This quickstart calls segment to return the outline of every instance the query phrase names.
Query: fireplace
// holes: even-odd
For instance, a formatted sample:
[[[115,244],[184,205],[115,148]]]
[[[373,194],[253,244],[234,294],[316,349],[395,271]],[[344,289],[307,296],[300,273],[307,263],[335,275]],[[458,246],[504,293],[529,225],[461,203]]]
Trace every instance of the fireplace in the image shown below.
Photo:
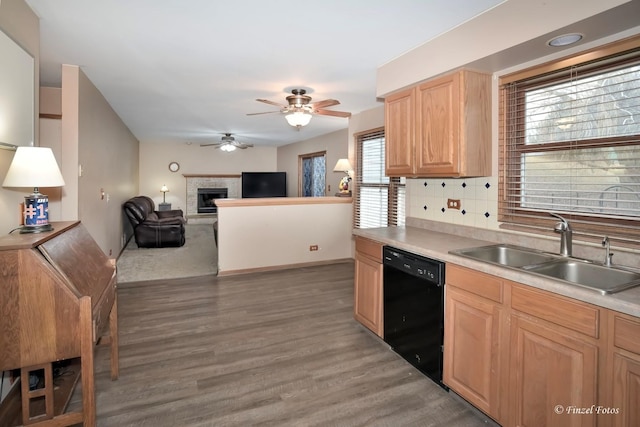
[[[217,208],[215,204],[215,200],[221,198],[228,198],[228,192],[227,188],[197,188],[197,213],[217,213]]]

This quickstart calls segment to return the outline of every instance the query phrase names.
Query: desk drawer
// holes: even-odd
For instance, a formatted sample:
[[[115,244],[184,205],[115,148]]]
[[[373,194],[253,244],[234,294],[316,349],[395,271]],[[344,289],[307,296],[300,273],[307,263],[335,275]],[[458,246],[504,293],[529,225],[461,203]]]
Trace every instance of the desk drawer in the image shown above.
[[[93,338],[94,344],[98,339],[101,336],[108,326],[110,313],[114,303],[116,294],[116,282],[115,277],[109,284],[102,295],[100,299],[94,308],[93,319]]]

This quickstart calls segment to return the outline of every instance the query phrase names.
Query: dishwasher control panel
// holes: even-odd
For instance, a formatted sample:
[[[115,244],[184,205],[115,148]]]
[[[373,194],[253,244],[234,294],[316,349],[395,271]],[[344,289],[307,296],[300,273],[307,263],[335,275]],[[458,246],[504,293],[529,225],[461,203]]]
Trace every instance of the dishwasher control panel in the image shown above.
[[[388,266],[405,272],[414,276],[422,278],[440,286],[444,284],[444,268],[445,264],[443,262],[427,258],[392,247],[386,246],[383,249],[383,262],[384,266]]]

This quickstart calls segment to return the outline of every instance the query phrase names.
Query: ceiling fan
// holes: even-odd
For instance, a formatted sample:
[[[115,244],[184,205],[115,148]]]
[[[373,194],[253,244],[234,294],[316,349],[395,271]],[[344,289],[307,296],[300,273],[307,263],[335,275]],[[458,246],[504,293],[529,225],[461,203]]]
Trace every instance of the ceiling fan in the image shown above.
[[[238,148],[241,149],[245,149],[253,146],[253,144],[244,143],[236,141],[234,137],[233,137],[231,133],[225,133],[220,142],[205,144],[199,144],[203,147],[208,146],[212,146],[228,152],[233,151]]]
[[[347,112],[328,110],[325,108],[340,104],[338,100],[331,99],[315,102],[311,102],[312,98],[306,94],[306,90],[302,89],[292,89],[292,95],[286,96],[287,105],[282,104],[264,99],[256,99],[257,101],[272,105],[279,107],[279,111],[273,111],[257,113],[250,113],[246,115],[254,115],[275,113],[279,112],[287,115],[285,117],[290,125],[296,127],[299,131],[302,126],[306,126],[310,121],[313,114],[348,118],[352,114]]]

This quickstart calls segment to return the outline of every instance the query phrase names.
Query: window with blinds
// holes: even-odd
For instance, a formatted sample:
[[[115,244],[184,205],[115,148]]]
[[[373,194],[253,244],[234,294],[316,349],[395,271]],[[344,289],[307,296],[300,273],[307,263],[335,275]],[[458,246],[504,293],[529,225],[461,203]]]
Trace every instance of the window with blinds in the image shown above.
[[[405,217],[405,178],[390,178],[385,175],[385,140],[384,127],[356,135],[355,208],[354,227],[359,228],[369,228],[404,225]]]
[[[574,232],[586,240],[602,239],[605,234],[625,245],[638,244],[640,233],[640,37],[624,41],[551,64],[547,64],[501,79],[500,94],[500,174],[499,219],[508,228],[528,227],[530,231],[540,230],[549,231],[556,220],[549,216],[549,212],[559,213],[571,221]]]

